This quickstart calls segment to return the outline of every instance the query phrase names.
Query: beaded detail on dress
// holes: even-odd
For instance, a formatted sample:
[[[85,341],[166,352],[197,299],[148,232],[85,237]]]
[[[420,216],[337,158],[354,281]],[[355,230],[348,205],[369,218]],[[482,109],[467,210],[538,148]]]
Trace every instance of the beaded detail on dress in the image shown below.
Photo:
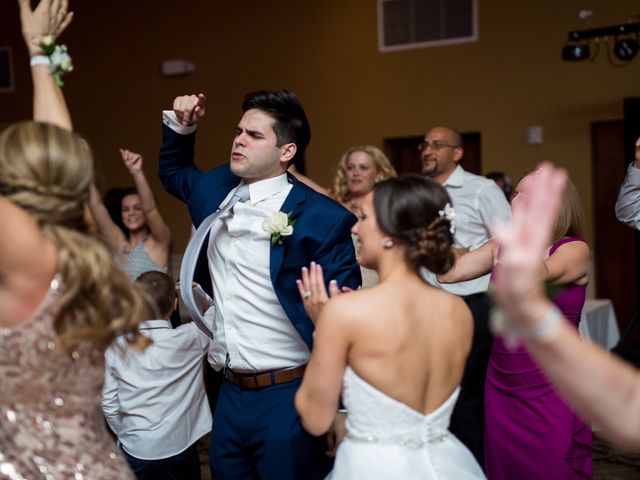
[[[133,478],[114,442],[106,431],[100,407],[104,370],[103,352],[88,344],[82,344],[69,355],[62,348],[52,322],[56,303],[63,291],[62,279],[56,274],[49,290],[38,309],[30,319],[16,327],[0,329],[0,442],[0,478],[17,479],[45,479],[104,480]]]
[[[338,448],[333,470],[327,480],[351,480],[355,478],[365,478],[369,480],[401,479],[406,480],[485,479],[482,471],[470,452],[448,429],[451,414],[460,391],[459,387],[434,411],[426,415],[387,395],[368,383],[347,366],[344,373],[343,388],[343,400],[348,410],[347,423],[347,436]]]

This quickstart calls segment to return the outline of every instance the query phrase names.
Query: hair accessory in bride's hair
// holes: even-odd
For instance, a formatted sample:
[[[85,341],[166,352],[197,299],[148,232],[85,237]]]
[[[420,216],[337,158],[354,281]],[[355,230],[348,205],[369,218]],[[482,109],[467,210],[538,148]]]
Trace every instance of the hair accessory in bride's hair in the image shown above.
[[[447,202],[443,210],[438,211],[439,216],[447,219],[450,223],[450,232],[452,235],[455,234],[456,225],[455,224],[455,218],[456,214],[453,208],[449,202]]]

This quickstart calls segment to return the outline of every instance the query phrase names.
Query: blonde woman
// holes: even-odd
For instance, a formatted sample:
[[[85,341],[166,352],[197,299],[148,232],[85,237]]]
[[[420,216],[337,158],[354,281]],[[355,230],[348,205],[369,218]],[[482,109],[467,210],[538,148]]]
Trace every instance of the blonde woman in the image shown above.
[[[386,155],[379,149],[370,145],[357,145],[348,149],[342,156],[338,164],[336,175],[329,193],[337,201],[347,208],[351,209],[353,203],[361,199],[372,190],[375,183],[396,176],[396,172]]]
[[[332,188],[328,191],[307,177],[297,172],[293,166],[289,169],[299,180],[323,194],[329,195],[343,206],[355,213],[359,207],[360,202],[373,188],[377,182],[398,176],[387,156],[381,150],[374,146],[368,145],[355,145],[347,150],[342,156],[338,165]],[[375,271],[361,265],[362,285],[365,289],[374,285],[378,282],[378,276]],[[354,235],[353,240],[357,253],[358,245]]]
[[[134,345],[144,343],[137,330],[138,320],[143,317],[143,302],[134,293],[126,276],[114,264],[109,251],[85,233],[84,213],[93,176],[92,160],[86,142],[69,131],[71,123],[62,94],[53,79],[49,65],[39,61],[44,58],[39,43],[45,35],[59,36],[71,20],[66,1],[42,0],[33,11],[28,0],[19,0],[23,34],[31,57],[34,89],[34,121],[11,125],[0,134],[0,216],[4,226],[0,241],[0,409],[0,431],[1,473],[11,478],[55,478],[120,479],[132,478],[127,466],[106,431],[100,411],[100,403],[104,373],[104,351],[117,334],[125,334]]]

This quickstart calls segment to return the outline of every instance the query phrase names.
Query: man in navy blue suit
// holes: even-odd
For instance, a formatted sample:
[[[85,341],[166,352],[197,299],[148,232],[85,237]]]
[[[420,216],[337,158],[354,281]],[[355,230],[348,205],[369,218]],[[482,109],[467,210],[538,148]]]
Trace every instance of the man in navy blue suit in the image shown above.
[[[262,91],[246,95],[242,106],[244,114],[237,126],[229,163],[204,173],[194,165],[195,127],[205,114],[206,98],[203,94],[176,97],[172,111],[165,111],[159,175],[166,190],[187,203],[195,227],[247,186],[249,199],[240,201],[213,223],[201,254],[202,267],[196,271],[196,281],[210,288],[215,304],[209,361],[216,370],[223,369],[224,375],[213,422],[210,463],[214,479],[302,479],[323,478],[330,470],[332,461],[326,454],[326,439],[312,436],[303,430],[294,407],[294,398],[312,347],[313,324],[306,314],[296,284],[302,268],[315,261],[324,268],[326,282],[334,278],[342,286],[357,288],[360,284],[360,271],[356,261],[350,233],[355,217],[335,202],[300,183],[286,170],[297,156],[302,156],[311,136],[307,116],[296,96],[289,91]],[[286,216],[285,224],[278,224],[279,211]]]

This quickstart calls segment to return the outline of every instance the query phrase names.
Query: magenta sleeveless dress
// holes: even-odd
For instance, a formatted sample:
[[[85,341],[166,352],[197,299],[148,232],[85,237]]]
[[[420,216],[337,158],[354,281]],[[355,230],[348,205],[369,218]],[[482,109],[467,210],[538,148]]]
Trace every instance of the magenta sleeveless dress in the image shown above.
[[[507,347],[501,337],[496,337],[493,344],[487,374],[485,388],[485,467],[488,480],[593,479],[592,456],[592,436],[590,426],[580,419],[556,390],[523,345],[512,350]],[[572,325],[577,328],[585,300],[586,286],[567,284],[552,300]],[[563,244],[581,240],[575,237],[565,237],[554,244],[550,250],[550,256]]]

